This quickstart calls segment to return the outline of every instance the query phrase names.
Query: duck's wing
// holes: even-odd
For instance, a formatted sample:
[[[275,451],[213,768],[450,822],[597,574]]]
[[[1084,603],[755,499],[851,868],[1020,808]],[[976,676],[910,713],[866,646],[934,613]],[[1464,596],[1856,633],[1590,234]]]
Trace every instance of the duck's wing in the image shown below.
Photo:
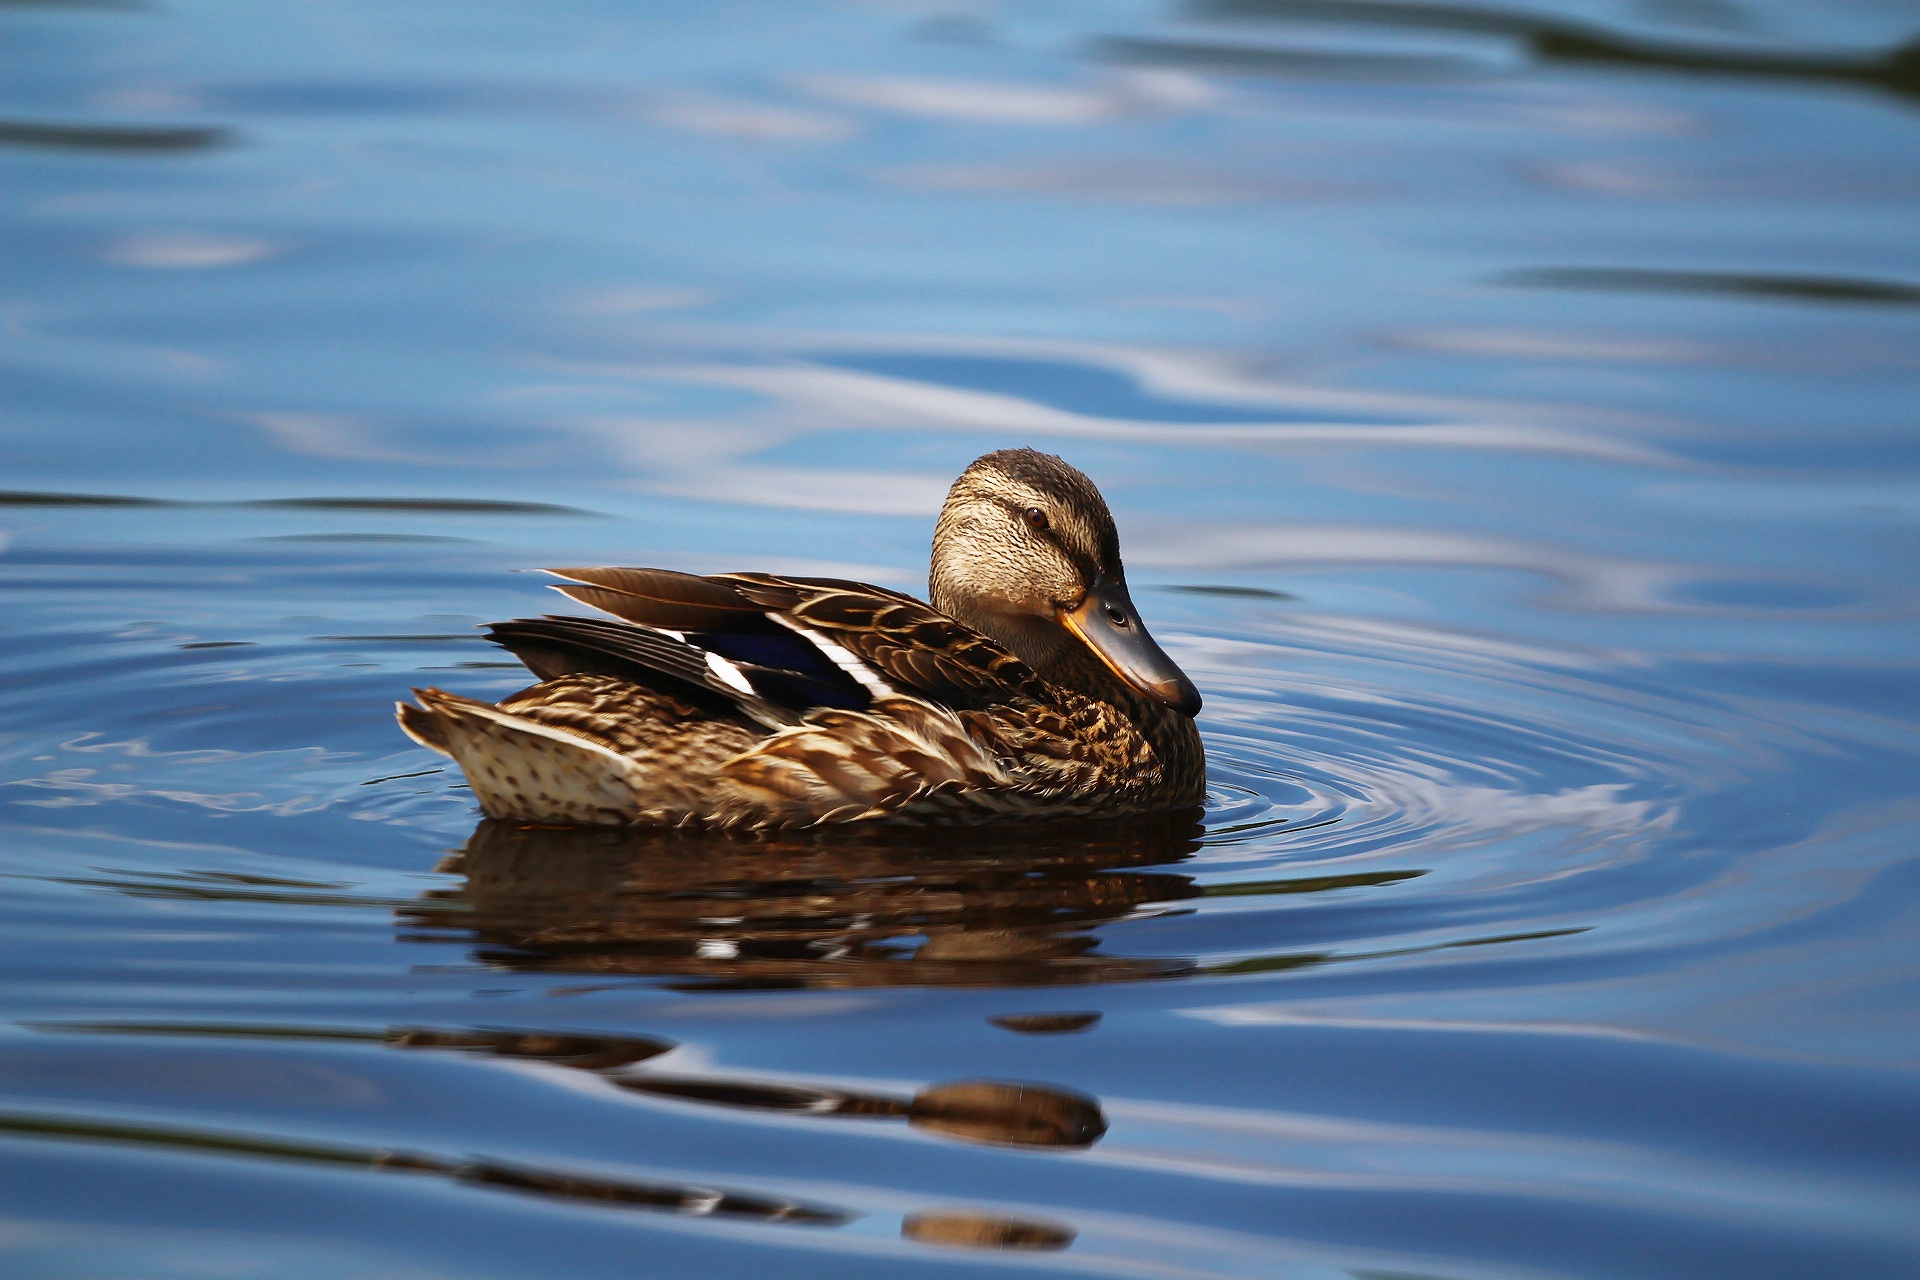
[[[821,706],[864,711],[875,698],[902,693],[958,710],[1047,698],[1044,685],[1027,664],[979,633],[914,598],[868,584],[832,579],[794,578],[765,574],[731,574],[702,577],[658,569],[572,568],[549,571],[566,580],[556,586],[561,593],[698,652],[716,681],[734,674],[760,698],[794,713]]]
[[[1023,698],[1045,699],[1045,686],[1027,664],[989,638],[915,598],[867,584],[835,579],[784,578],[761,574],[732,574],[719,577],[773,611],[768,615],[799,632],[810,631],[851,652],[880,674],[895,691],[914,694],[957,709],[979,709]]]
[[[540,619],[522,619],[488,625],[489,638],[514,653],[544,683],[572,675],[613,675],[651,687],[661,687],[717,714],[735,713],[775,731],[800,722],[800,710],[781,697],[768,697],[753,685],[750,669],[728,662],[674,634],[608,619],[551,615]]]

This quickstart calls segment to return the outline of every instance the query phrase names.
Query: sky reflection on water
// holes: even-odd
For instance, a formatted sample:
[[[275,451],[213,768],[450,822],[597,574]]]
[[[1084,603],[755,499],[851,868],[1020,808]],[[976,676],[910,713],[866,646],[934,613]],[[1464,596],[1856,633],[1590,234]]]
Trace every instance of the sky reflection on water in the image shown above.
[[[1920,286],[1914,8],[1869,0],[1561,0],[1525,7],[1335,0],[781,6],[236,5],[0,5],[0,542],[5,1009],[0,1014],[0,1251],[9,1276],[513,1276],[654,1273],[1399,1277],[1905,1277],[1915,1271],[1916,595]],[[460,780],[393,730],[389,704],[416,683],[498,698],[527,678],[472,627],[552,607],[532,568],[603,561],[843,575],[919,591],[931,513],[968,459],[1007,444],[1057,450],[1097,479],[1118,515],[1136,599],[1205,695],[1211,798],[1204,825],[936,840],[706,846],[482,825]]]

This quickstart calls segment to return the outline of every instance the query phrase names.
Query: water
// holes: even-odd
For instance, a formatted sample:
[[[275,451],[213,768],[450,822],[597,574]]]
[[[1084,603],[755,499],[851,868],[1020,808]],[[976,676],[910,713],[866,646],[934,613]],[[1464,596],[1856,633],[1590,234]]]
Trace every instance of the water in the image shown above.
[[[1321,0],[956,4],[9,4],[0,9],[0,323],[5,681],[0,697],[0,1271],[25,1278],[1094,1274],[1145,1277],[1906,1277],[1920,1271],[1917,521],[1920,517],[1920,7],[1891,0],[1546,0],[1524,7]],[[389,705],[419,683],[497,698],[527,678],[472,625],[559,607],[528,569],[603,562],[833,573],[919,590],[938,496],[969,458],[1009,444],[1056,450],[1097,478],[1118,514],[1136,600],[1205,695],[1212,800],[1204,821],[961,836],[718,844],[488,826],[443,761],[398,735]]]

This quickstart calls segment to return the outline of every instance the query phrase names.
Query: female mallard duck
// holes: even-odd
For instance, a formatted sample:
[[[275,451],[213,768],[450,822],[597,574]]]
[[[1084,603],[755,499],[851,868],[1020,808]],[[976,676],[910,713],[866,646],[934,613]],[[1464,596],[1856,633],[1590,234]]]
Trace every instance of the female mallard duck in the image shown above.
[[[978,458],[951,487],[934,534],[929,605],[890,590],[854,582],[739,573],[701,577],[651,568],[554,569],[559,591],[620,620],[552,616],[490,625],[490,637],[520,658],[542,682],[492,705],[434,689],[415,690],[420,705],[399,704],[399,724],[413,739],[458,761],[487,816],[540,823],[766,828],[877,821],[913,825],[957,825],[1016,819],[1117,816],[1196,805],[1203,797],[1205,756],[1193,720],[1202,703],[1195,687],[1148,634],[1126,590],[1115,527],[1105,502],[1087,477],[1058,458],[1021,448]]]

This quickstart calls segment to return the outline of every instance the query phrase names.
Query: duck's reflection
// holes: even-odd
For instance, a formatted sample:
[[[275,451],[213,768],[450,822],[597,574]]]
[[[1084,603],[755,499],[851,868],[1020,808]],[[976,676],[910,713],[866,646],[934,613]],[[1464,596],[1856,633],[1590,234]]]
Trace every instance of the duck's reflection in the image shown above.
[[[1021,1148],[1086,1149],[1105,1135],[1108,1124],[1098,1099],[1059,1086],[1000,1080],[960,1080],[929,1084],[910,1096],[714,1074],[673,1074],[650,1064],[678,1046],[659,1037],[503,1028],[354,1028],[235,1023],[62,1022],[29,1024],[35,1031],[85,1035],[267,1041],[279,1046],[306,1041],[503,1058],[587,1072],[624,1091],[702,1105],[835,1119],[899,1120],[926,1134],[959,1141]],[[467,1184],[619,1207],[800,1225],[840,1226],[862,1216],[856,1209],[780,1195],[690,1183],[605,1177],[564,1168],[408,1149],[361,1147],[212,1130],[0,1111],[0,1135],[165,1148],[443,1177]],[[908,1213],[901,1234],[924,1243],[992,1249],[1060,1249],[1076,1238],[1072,1227],[965,1210]]]
[[[451,1031],[395,1027],[383,1036],[387,1044],[402,1048],[466,1050],[593,1071],[604,1071],[639,1063],[674,1049],[673,1042],[651,1037],[618,1037],[484,1029]]]
[[[638,1075],[615,1078],[614,1083],[630,1091],[718,1105],[826,1116],[904,1119],[914,1128],[961,1140],[1011,1146],[1081,1148],[1092,1145],[1106,1132],[1107,1122],[1095,1099],[1057,1087],[1002,1081],[959,1081],[933,1085],[909,1097],[720,1079]]]
[[[904,1120],[915,1129],[963,1141],[1022,1147],[1086,1148],[1105,1134],[1108,1124],[1097,1100],[1075,1091],[1042,1084],[994,1080],[963,1080],[932,1084],[909,1097],[747,1078],[625,1070],[671,1050],[674,1043],[650,1037],[618,1037],[497,1030],[438,1030],[395,1028],[384,1034],[386,1044],[405,1049],[458,1050],[546,1063],[593,1072],[615,1086],[634,1093],[717,1106],[827,1117]]]
[[[348,1169],[438,1177],[469,1185],[515,1191],[553,1198],[685,1215],[815,1226],[843,1226],[861,1215],[849,1209],[783,1197],[687,1183],[617,1179],[483,1159],[232,1132],[229,1128],[199,1128],[82,1116],[0,1112],[0,1135],[15,1139],[75,1142],[309,1165],[334,1170]]]
[[[1200,896],[1192,877],[1154,869],[1186,860],[1199,846],[1200,824],[1188,814],[1151,821],[1107,823],[1013,833],[976,831],[722,841],[610,830],[550,829],[485,820],[442,868],[465,876],[464,885],[431,894],[400,913],[408,935],[445,941],[451,926],[473,941],[484,963],[526,972],[676,975],[699,987],[857,987],[914,984],[1016,986],[1137,980],[1190,974],[1191,959],[1101,956],[1093,927],[1152,906]]]
[[[923,1243],[955,1248],[1053,1251],[1067,1248],[1078,1235],[1072,1228],[1059,1223],[1013,1219],[978,1213],[952,1212],[907,1214],[902,1223],[902,1236]]]

